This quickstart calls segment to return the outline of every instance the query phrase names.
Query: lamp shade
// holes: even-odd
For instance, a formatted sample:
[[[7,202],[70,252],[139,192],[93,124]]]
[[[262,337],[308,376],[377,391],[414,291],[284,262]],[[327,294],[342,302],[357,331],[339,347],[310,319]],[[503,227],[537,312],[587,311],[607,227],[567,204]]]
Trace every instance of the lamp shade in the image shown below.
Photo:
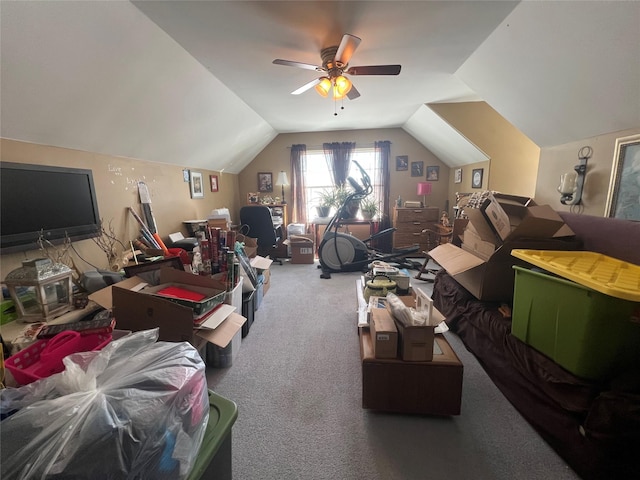
[[[330,79],[327,77],[322,77],[319,83],[315,86],[315,90],[323,97],[327,97],[330,90],[331,90],[332,86]]]
[[[289,184],[288,178],[286,172],[282,171],[279,172],[275,185],[280,186],[288,186]]]
[[[334,85],[333,92],[335,100],[341,99],[351,90],[352,84],[349,79],[341,75],[334,79]]]
[[[417,187],[417,195],[423,195],[421,196],[430,195],[432,187],[432,184],[428,182],[418,182]]]

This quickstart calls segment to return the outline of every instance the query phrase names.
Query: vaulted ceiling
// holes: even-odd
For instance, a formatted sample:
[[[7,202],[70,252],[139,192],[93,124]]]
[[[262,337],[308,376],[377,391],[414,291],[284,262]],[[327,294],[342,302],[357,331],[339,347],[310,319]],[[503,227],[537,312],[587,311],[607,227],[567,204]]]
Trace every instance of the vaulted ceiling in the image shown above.
[[[640,2],[578,1],[478,1],[320,1],[298,2],[246,1],[124,1],[1,2],[1,135],[5,138],[233,173],[241,171],[278,133],[387,128],[403,128],[452,167],[485,159],[482,153],[429,108],[430,103],[484,100],[542,148],[640,126]],[[336,103],[311,89],[298,96],[290,93],[320,75],[314,71],[272,64],[276,58],[321,65],[320,49],[338,44],[345,32],[362,38],[350,65],[402,64],[399,76],[351,76],[361,98]]]

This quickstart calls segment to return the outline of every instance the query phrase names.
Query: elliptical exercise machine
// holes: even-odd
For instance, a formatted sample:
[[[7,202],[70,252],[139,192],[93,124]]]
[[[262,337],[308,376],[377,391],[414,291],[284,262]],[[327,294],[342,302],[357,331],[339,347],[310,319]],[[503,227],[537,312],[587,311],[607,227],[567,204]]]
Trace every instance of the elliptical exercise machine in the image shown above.
[[[370,177],[357,161],[353,161],[361,172],[361,185],[351,177],[347,179],[354,191],[347,196],[327,225],[318,249],[319,266],[322,270],[321,278],[330,279],[332,272],[363,271],[368,271],[370,263],[375,260],[386,261],[396,261],[403,267],[415,268],[414,264],[401,257],[419,251],[419,245],[405,248],[388,254],[378,252],[371,248],[371,241],[393,232],[396,228],[388,228],[371,236],[365,240],[361,240],[349,234],[338,232],[341,220],[348,217],[349,208],[357,201],[362,200],[373,192]]]

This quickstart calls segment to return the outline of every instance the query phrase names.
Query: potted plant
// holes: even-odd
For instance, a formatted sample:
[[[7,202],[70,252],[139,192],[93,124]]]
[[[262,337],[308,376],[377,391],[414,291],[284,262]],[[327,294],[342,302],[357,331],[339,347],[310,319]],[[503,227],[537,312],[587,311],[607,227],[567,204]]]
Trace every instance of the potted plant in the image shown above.
[[[360,211],[362,215],[364,220],[369,220],[373,219],[378,212],[378,204],[376,200],[372,197],[367,197],[360,202]]]
[[[350,195],[354,193],[350,186],[345,184],[335,188],[335,204],[337,208],[340,208]],[[346,207],[343,213],[342,218],[347,219],[355,217],[357,213],[360,206],[359,200],[352,200]]]
[[[336,199],[335,190],[331,189],[332,190],[324,190],[320,192],[318,199],[318,204],[316,207],[317,212],[319,217],[328,217],[330,214],[331,208],[336,205]]]

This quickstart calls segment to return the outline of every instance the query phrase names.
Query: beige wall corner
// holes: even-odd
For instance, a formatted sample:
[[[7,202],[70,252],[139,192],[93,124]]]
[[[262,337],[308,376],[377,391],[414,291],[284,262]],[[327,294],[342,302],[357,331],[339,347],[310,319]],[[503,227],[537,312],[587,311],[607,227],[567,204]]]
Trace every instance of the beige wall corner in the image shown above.
[[[490,157],[490,167],[486,173],[485,188],[511,194],[527,196],[533,196],[535,192],[540,148],[538,146],[485,102],[462,102],[460,103],[444,103],[428,104],[433,110],[470,141]],[[480,167],[464,167],[468,170]]]

